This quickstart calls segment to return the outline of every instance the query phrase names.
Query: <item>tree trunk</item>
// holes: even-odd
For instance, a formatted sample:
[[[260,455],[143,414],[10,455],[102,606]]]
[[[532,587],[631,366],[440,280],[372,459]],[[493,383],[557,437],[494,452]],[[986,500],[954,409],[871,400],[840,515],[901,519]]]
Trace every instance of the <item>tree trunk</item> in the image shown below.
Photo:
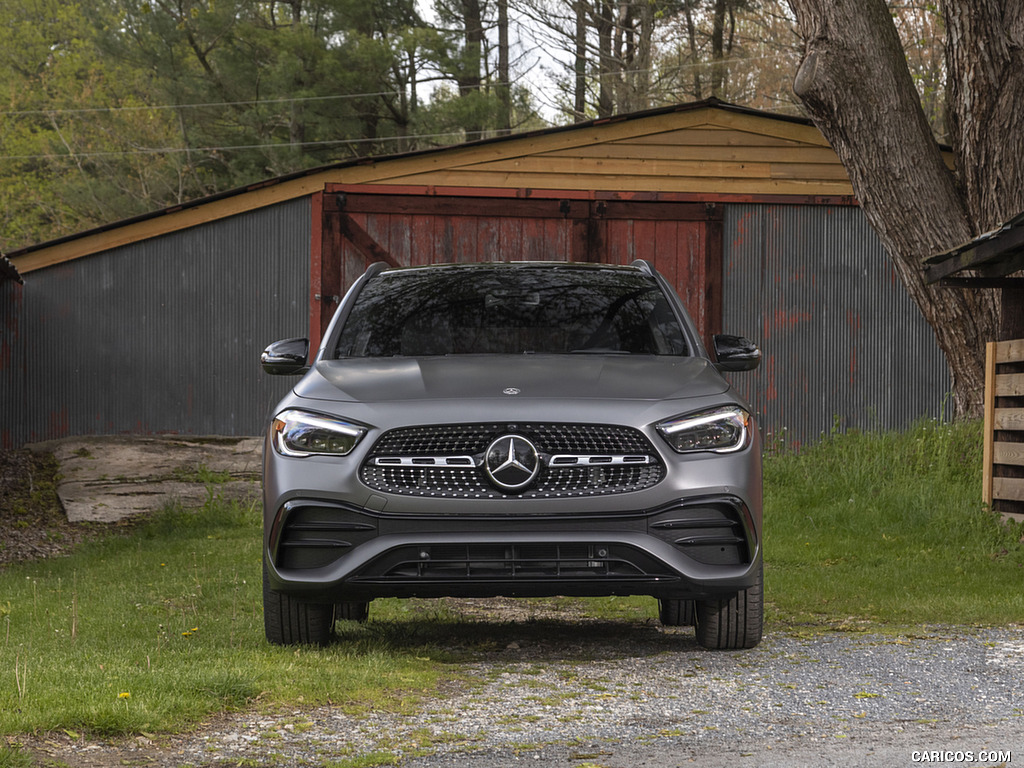
[[[654,46],[653,41],[655,22],[655,7],[653,3],[641,3],[637,21],[638,27],[636,38],[636,53],[633,65],[633,86],[634,110],[646,109],[651,106],[651,85],[654,56]]]
[[[847,169],[857,198],[891,257],[898,275],[935,333],[951,370],[956,415],[973,416],[980,413],[984,379],[984,343],[998,336],[998,302],[994,292],[971,289],[951,289],[925,285],[921,260],[966,242],[980,232],[974,209],[958,179],[949,171],[925,117],[885,0],[789,0],[805,42],[805,52],[793,88]],[[957,154],[957,168],[962,167],[963,155]],[[986,0],[972,0],[974,6]],[[949,0],[950,5],[965,1]]]
[[[615,73],[613,69],[614,65],[612,51],[613,21],[613,7],[612,0],[595,0],[595,4],[597,16],[596,25],[598,35],[599,53],[599,89],[597,109],[598,117],[610,117],[614,112],[613,90]]]
[[[463,14],[464,34],[464,56],[457,82],[462,95],[480,90],[481,84],[481,61],[484,38],[481,4],[479,0],[461,0],[461,9]]]
[[[586,0],[575,0],[576,23],[575,30],[575,55],[574,72],[575,76],[574,93],[574,122],[582,122],[586,116],[586,73],[587,55],[586,38],[587,34],[586,11]]]
[[[690,56],[690,66],[692,70],[692,77],[693,99],[698,100],[703,99],[700,69],[700,58],[697,45],[696,32],[692,9],[690,5],[684,5],[683,10],[685,17]]]
[[[500,136],[511,132],[512,117],[510,71],[509,25],[508,8],[508,0],[498,0],[498,32],[499,36],[498,49],[498,84],[501,113],[499,117],[498,132]]]
[[[480,0],[461,0],[460,7],[463,15],[464,47],[463,55],[456,80],[461,98],[471,97],[480,92],[482,83],[482,61],[484,46],[484,35],[482,9]],[[475,109],[470,111],[470,116],[463,125],[468,141],[481,138],[484,126],[482,117]]]
[[[724,61],[724,27],[726,11],[726,0],[715,0],[713,11],[713,16],[711,42],[712,54],[711,81],[711,96],[721,99],[726,79],[726,71]]]
[[[987,231],[1024,210],[1024,127],[1020,114],[1024,96],[1024,3],[992,0],[943,0],[943,14],[947,31],[946,58],[948,73],[947,100],[951,123],[951,137],[957,156],[957,166],[964,189],[968,210],[980,232]]]

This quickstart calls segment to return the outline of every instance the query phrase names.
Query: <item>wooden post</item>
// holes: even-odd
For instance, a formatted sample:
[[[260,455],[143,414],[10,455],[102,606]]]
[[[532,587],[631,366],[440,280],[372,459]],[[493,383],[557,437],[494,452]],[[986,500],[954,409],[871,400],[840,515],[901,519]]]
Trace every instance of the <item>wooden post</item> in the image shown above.
[[[993,424],[994,418],[995,400],[996,342],[987,342],[986,348],[985,386],[984,401],[983,458],[983,480],[982,497],[984,502],[990,509],[993,505],[993,455],[994,433]]]
[[[1007,340],[1024,338],[1024,288],[1000,288],[1000,339]]]

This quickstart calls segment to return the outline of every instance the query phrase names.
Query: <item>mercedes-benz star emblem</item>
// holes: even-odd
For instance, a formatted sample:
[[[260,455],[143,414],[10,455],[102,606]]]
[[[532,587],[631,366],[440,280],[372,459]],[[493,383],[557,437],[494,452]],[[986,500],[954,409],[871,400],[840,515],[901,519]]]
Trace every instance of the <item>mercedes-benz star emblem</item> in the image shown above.
[[[510,396],[518,395],[522,391],[516,387],[508,387],[503,390],[503,394]]]
[[[502,490],[514,491],[524,488],[533,481],[540,469],[540,461],[537,450],[530,441],[520,435],[505,435],[494,440],[487,449],[484,462],[485,471],[493,483]]]

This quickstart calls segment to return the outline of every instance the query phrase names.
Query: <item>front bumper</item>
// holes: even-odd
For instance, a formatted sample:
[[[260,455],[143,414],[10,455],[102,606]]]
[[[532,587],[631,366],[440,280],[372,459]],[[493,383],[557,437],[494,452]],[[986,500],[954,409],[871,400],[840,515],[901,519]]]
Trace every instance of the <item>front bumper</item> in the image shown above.
[[[380,597],[434,597],[651,595],[659,598],[704,599],[752,586],[760,566],[759,515],[738,495],[723,492],[678,499],[649,510],[554,515],[416,514],[387,513],[343,502],[294,497],[281,505],[274,516],[265,540],[270,588],[313,602],[365,601]]]

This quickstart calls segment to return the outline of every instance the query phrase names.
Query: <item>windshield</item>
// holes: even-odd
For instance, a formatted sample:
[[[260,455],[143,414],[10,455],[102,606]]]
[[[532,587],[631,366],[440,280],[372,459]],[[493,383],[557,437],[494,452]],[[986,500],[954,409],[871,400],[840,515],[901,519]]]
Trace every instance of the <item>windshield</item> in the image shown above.
[[[642,273],[623,270],[505,265],[490,267],[445,267],[386,272],[369,281],[359,294],[341,332],[336,351],[336,357],[377,357],[476,354],[629,354],[686,355],[687,347],[681,326],[655,279]]]

